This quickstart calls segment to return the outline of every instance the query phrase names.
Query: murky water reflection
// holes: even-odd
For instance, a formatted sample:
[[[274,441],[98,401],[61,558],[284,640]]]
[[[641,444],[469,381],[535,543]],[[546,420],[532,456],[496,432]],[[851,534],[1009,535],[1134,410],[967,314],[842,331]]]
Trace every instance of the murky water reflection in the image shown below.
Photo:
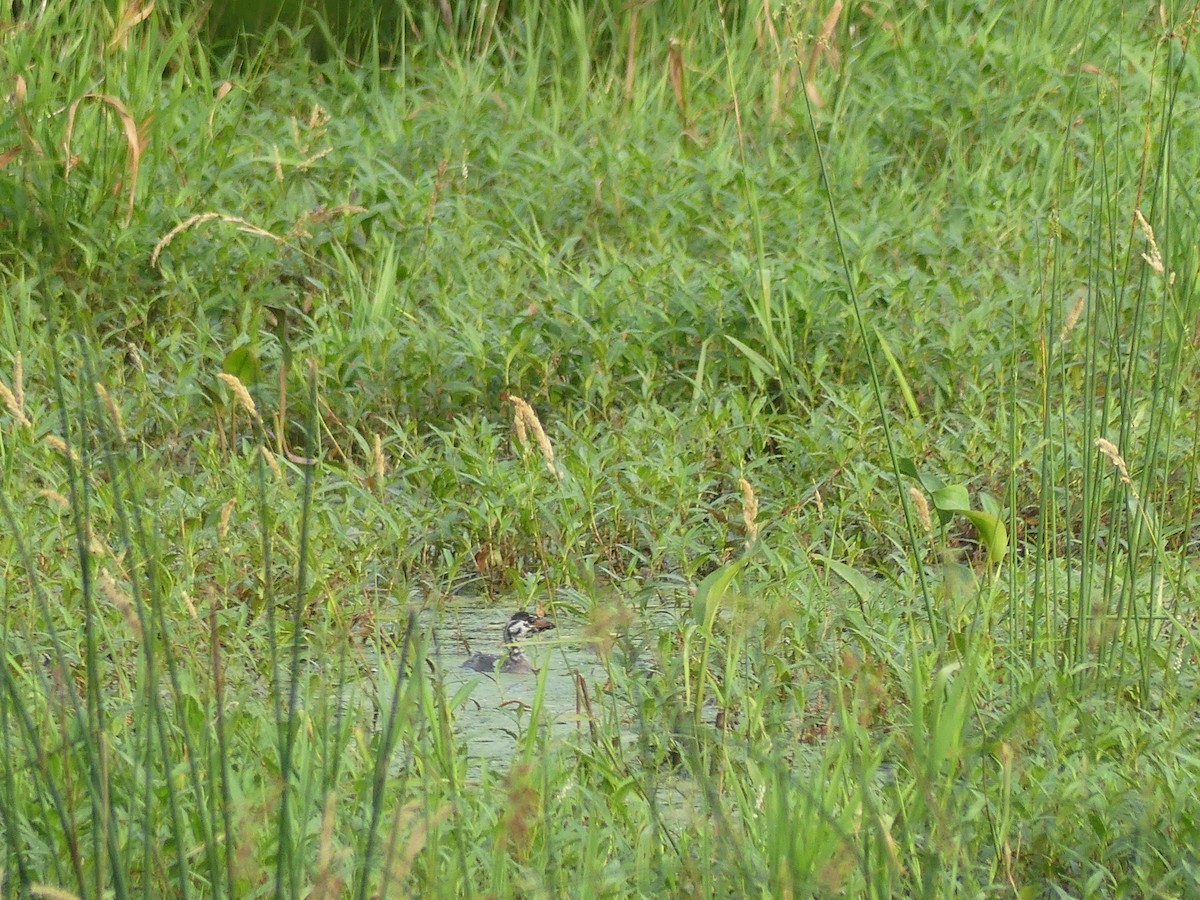
[[[529,729],[540,682],[544,681],[538,725],[553,738],[570,738],[574,733],[588,731],[585,696],[591,700],[593,714],[611,721],[613,698],[601,688],[609,679],[604,664],[583,637],[583,624],[569,617],[547,614],[557,626],[520,644],[537,671],[533,674],[483,673],[461,667],[471,652],[503,654],[502,637],[504,626],[516,608],[466,599],[419,612],[416,626],[433,667],[425,672],[442,680],[442,695],[449,699],[468,691],[469,697],[455,708],[452,718],[455,734],[476,769],[478,765],[511,760]],[[399,647],[391,647],[385,660],[367,650],[354,668],[359,672],[375,670],[373,676],[350,676],[337,689],[341,708],[380,727],[390,700]]]
[[[452,696],[463,686],[473,685],[469,699],[454,719],[457,734],[466,741],[469,755],[487,761],[512,758],[519,737],[529,727],[530,713],[542,675],[545,680],[541,725],[550,727],[552,736],[565,736],[585,726],[581,719],[579,680],[581,676],[591,697],[605,678],[603,665],[592,650],[584,645],[577,623],[559,618],[556,629],[521,644],[538,674],[485,674],[461,668],[469,652],[501,653],[502,628],[515,609],[462,602],[440,610],[436,662],[444,677],[447,695]]]

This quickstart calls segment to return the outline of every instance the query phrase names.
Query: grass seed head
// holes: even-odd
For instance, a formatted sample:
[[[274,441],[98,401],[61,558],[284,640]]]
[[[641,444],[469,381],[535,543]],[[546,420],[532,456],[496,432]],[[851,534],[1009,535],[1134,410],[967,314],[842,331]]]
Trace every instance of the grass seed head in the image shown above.
[[[1148,245],[1148,252],[1141,255],[1143,259],[1153,271],[1163,275],[1165,270],[1161,253],[1152,228],[1139,209],[1135,209],[1135,222],[1142,233]]]
[[[37,900],[78,900],[77,895],[69,891],[45,884],[35,884],[29,886],[29,895]]]
[[[25,405],[25,401],[23,381],[23,359],[22,354],[18,351],[15,355],[13,373],[13,391],[18,406],[23,410]]]
[[[918,521],[923,531],[927,534],[932,533],[932,523],[930,509],[925,493],[914,485],[908,488],[909,497],[914,507]]]
[[[386,476],[387,468],[386,458],[383,451],[381,435],[375,434],[373,441],[372,475],[376,482],[377,487],[381,487]]]
[[[216,212],[206,212],[193,215],[174,227],[158,241],[151,254],[151,265],[157,268],[161,254],[173,241],[179,234],[199,224],[214,220],[237,225],[240,232],[273,240],[276,244],[283,243],[285,239],[240,217],[224,215]]]
[[[312,889],[308,896],[314,900],[344,896],[345,890],[344,880],[338,872],[335,864],[336,858],[333,842],[337,794],[331,791],[326,799],[320,835],[318,855],[318,866]]]
[[[518,442],[524,450],[528,445],[528,437],[525,417],[522,413],[522,408],[525,404],[524,401],[517,398],[512,399],[514,406],[514,428]]]
[[[237,502],[236,497],[230,499],[223,505],[219,519],[217,531],[219,539],[224,542],[228,534],[230,519]]]
[[[1068,313],[1064,321],[1059,337],[1060,343],[1065,342],[1078,323],[1086,305],[1087,293],[1081,290],[1071,309]]]
[[[101,557],[116,558],[116,556],[106,542],[94,532],[89,523],[86,527],[87,550],[94,556]]]
[[[684,75],[683,44],[678,37],[670,37],[668,44],[668,75],[677,108],[685,129],[688,127],[687,108],[687,96]]]
[[[222,372],[217,376],[232,392],[236,398],[256,422],[261,421],[254,401],[244,384],[234,375]]]
[[[528,445],[528,433],[532,433],[548,469],[556,478],[561,479],[562,475],[556,466],[553,447],[536,413],[530,405],[521,398],[513,396],[509,398],[514,407],[514,424],[518,439],[524,447]]]
[[[587,624],[584,629],[584,640],[602,659],[608,655],[622,634],[626,632],[633,623],[633,614],[618,596],[613,602],[597,605],[592,611]]]
[[[759,506],[757,498],[751,484],[744,477],[739,479],[739,483],[742,494],[742,506],[743,520],[745,525],[748,545],[753,543],[758,539],[759,527],[757,521]]]
[[[65,511],[70,508],[70,504],[66,497],[58,492],[51,489],[43,489],[39,491],[39,495],[49,501],[61,511]]]
[[[125,441],[122,416],[119,408],[103,384],[99,382],[95,382],[95,389],[97,394],[101,399],[107,410],[111,421],[119,439],[123,442]]]
[[[1095,447],[1107,458],[1117,471],[1122,482],[1127,486],[1132,487],[1132,484],[1127,465],[1116,446],[1104,437],[1095,440]]]
[[[502,821],[502,833],[509,852],[524,860],[528,851],[530,834],[539,821],[540,800],[530,763],[517,763],[505,778],[505,791],[506,799]]]
[[[80,458],[74,449],[69,447],[64,439],[54,434],[47,434],[44,438],[46,444],[59,453],[68,457],[77,464],[81,462]]]
[[[0,380],[0,394],[11,416],[21,425],[28,427],[32,427],[32,423],[25,414],[13,392]]]
[[[140,640],[143,634],[140,620],[138,618],[129,597],[121,589],[108,571],[102,568],[99,574],[99,586],[103,594],[121,614],[132,633]]]
[[[13,386],[11,390],[3,381],[0,381],[0,396],[3,400],[11,416],[21,425],[32,428],[32,424],[24,411],[24,397],[22,359],[21,354],[17,353],[14,361],[13,378]]]
[[[260,446],[260,452],[266,463],[271,470],[274,476],[278,479],[282,479],[283,473],[280,465],[274,454],[269,451],[265,446]]]

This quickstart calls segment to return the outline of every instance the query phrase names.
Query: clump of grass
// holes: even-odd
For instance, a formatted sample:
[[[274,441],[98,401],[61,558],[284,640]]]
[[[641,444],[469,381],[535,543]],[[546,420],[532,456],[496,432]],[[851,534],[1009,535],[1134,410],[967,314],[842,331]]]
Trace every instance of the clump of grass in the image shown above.
[[[218,52],[192,41],[201,23],[133,2],[116,17],[95,6],[49,7],[0,24],[0,79],[13,87],[0,132],[3,312],[0,316],[0,508],[0,838],[6,891],[81,895],[707,894],[1187,893],[1194,881],[1196,808],[1193,549],[1198,428],[1185,402],[1194,389],[1194,223],[1178,180],[1195,169],[1187,21],[1136,20],[1118,3],[1059,5],[1033,18],[977,5],[749,8],[700,17],[677,5],[402,6],[402,22],[314,17],[330,55],[316,59],[304,34],[281,27]],[[462,683],[443,623],[462,598],[550,610],[558,624],[553,650],[529,682]],[[470,713],[495,705],[503,755],[482,757]]]

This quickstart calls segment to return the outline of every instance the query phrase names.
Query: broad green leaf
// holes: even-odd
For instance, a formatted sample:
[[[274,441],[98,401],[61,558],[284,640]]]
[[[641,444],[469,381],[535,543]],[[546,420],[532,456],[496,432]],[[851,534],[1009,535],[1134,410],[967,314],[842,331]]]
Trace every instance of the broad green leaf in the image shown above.
[[[222,372],[236,377],[246,386],[256,383],[259,379],[260,368],[257,356],[249,345],[244,345],[231,351],[226,355],[222,364]]]
[[[989,494],[982,491],[978,496],[979,505],[984,512],[1001,518],[1003,509],[998,501]]]
[[[859,571],[839,561],[825,557],[821,559],[827,567],[850,587],[858,597],[859,601],[865,604],[871,597],[871,589],[869,580]]]
[[[698,587],[693,603],[694,619],[705,633],[710,633],[720,603],[733,580],[744,564],[746,558],[742,558],[716,569],[706,577]]]
[[[987,512],[972,510],[962,510],[963,514],[974,524],[987,551],[990,562],[997,565],[1002,562],[1007,552],[1008,546],[1007,528],[1000,517]]]
[[[969,495],[965,485],[947,485],[932,492],[932,498],[936,507],[940,510],[951,512],[965,511],[970,509]]]
[[[901,474],[916,478],[927,492],[931,494],[945,486],[945,482],[934,474],[923,473],[918,470],[913,460],[909,458],[899,458],[898,463],[898,468]]]
[[[969,493],[964,485],[946,485],[930,492],[940,522],[943,526],[951,519],[956,512],[967,512],[970,508]]]

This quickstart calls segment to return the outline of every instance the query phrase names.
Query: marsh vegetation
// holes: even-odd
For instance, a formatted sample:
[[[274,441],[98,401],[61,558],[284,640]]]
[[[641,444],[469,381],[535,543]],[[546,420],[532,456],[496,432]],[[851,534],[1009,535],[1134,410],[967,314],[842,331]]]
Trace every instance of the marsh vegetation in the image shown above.
[[[1193,6],[1112,2],[748,3],[716,13],[685,3],[400,4],[401,20],[310,16],[234,41],[164,3],[50,3],[0,20],[0,767],[0,878],[5,896],[432,896],[1190,896],[1200,876],[1200,746],[1197,741],[1197,209],[1200,97]],[[468,650],[496,650],[501,626],[517,608],[549,616],[533,676],[463,672]]]

